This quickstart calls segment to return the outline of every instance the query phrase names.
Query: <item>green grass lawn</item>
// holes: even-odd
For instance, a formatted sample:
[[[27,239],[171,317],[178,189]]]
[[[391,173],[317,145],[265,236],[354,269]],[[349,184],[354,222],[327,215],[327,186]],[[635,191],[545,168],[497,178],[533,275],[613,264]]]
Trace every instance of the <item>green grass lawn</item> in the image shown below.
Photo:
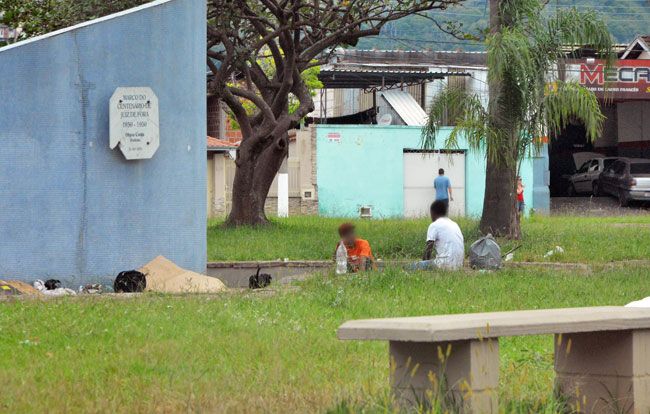
[[[230,293],[214,296],[161,296],[152,294],[130,299],[100,298],[68,298],[53,300],[19,300],[0,303],[0,353],[3,367],[0,371],[0,412],[253,412],[324,412],[344,401],[370,405],[387,394],[388,360],[385,342],[341,342],[335,338],[335,329],[347,319],[503,310],[621,304],[650,295],[647,269],[628,268],[583,277],[568,273],[511,269],[492,274],[470,273],[409,273],[390,269],[382,273],[343,276],[323,275],[302,283],[299,290],[284,288],[272,295],[261,293]],[[501,397],[503,406],[510,404],[515,411],[526,412],[531,405],[547,403],[552,391],[552,337],[537,337],[506,338],[501,341]]]
[[[519,242],[501,241],[504,252],[519,244],[523,245],[516,253],[515,260],[521,261],[602,262],[636,259],[648,259],[650,255],[650,215],[605,218],[587,217],[535,217],[525,220],[522,225],[523,239]],[[223,227],[221,220],[211,220],[208,227],[208,259],[212,261],[229,260],[273,260],[287,258],[291,260],[308,260],[331,259],[338,239],[336,230],[342,219],[315,217],[293,217],[286,219],[275,219],[273,224],[264,228],[231,229]],[[356,220],[359,236],[370,241],[376,256],[385,259],[405,259],[422,257],[428,220],[393,220]],[[476,220],[464,219],[459,221],[468,246],[479,237],[478,224]],[[565,248],[565,253],[544,260],[543,255],[556,246]]]
[[[103,297],[0,301],[0,412],[236,412],[325,412],[350,405],[364,412],[385,412],[382,402],[388,393],[388,361],[386,342],[340,342],[335,335],[336,328],[348,319],[599,305],[620,305],[650,295],[650,269],[631,266],[607,270],[596,270],[589,275],[551,270],[509,268],[496,273],[461,272],[453,273],[412,273],[390,268],[383,272],[341,276],[322,274],[293,287],[276,287],[273,292],[231,292],[220,295],[171,296],[150,294],[130,299]],[[518,251],[517,260],[539,261],[544,253],[558,244],[567,251],[553,260],[599,263],[612,260],[645,259],[650,251],[650,217],[629,217],[606,219],[558,217],[529,219],[524,224],[523,248]],[[324,259],[330,256],[336,242],[335,230],[340,220],[316,218],[294,218],[276,221],[264,229],[223,229],[218,221],[209,223],[209,259],[216,260],[271,259]],[[551,411],[553,345],[551,336],[501,339],[501,404],[507,412]],[[388,259],[416,258],[421,252],[427,221],[384,220],[359,222],[359,233],[371,241],[378,256]],[[476,221],[461,221],[468,243],[478,236]]]

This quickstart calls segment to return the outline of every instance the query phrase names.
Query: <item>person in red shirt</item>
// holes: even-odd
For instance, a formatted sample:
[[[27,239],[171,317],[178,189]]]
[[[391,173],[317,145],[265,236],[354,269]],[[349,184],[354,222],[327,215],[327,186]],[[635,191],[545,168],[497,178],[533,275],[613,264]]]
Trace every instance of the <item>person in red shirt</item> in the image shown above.
[[[352,272],[363,271],[374,268],[374,259],[370,245],[368,241],[356,237],[355,226],[351,223],[344,223],[339,226],[338,231],[340,237],[346,247],[348,259],[348,266]]]
[[[520,216],[524,214],[525,210],[524,193],[525,186],[523,184],[522,179],[519,175],[517,178],[517,210]]]

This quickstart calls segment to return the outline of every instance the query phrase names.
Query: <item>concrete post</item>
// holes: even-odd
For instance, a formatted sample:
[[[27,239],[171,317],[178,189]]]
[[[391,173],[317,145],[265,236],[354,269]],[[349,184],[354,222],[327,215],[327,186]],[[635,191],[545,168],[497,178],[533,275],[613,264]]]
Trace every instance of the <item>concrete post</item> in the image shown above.
[[[391,387],[395,397],[401,405],[412,406],[436,404],[436,400],[452,412],[477,413],[498,413],[498,390],[499,356],[498,339],[486,339],[484,340],[470,340],[434,343],[390,341],[391,375]]]
[[[544,145],[539,152],[533,159],[533,207],[537,213],[544,215],[550,214],[550,189],[549,154],[547,145]]]
[[[227,159],[225,154],[213,155],[213,164],[214,168],[213,177],[214,182],[213,193],[213,200],[211,200],[214,214],[223,215],[228,213],[226,206],[226,165]]]
[[[277,213],[278,217],[288,217],[289,213],[289,178],[287,173],[278,173],[277,208]]]
[[[606,331],[555,336],[555,359],[556,385],[561,394],[566,397],[576,412],[585,413],[617,412],[642,413],[650,413],[650,330]]]
[[[289,174],[288,159],[285,159],[282,164],[279,170],[277,177],[277,213],[278,217],[288,217],[289,213]]]

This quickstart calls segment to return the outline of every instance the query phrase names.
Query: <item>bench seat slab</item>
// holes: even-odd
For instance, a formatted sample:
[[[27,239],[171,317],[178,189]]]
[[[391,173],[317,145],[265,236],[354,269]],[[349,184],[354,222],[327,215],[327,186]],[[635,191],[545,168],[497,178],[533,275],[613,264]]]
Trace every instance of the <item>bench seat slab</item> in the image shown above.
[[[404,406],[427,406],[436,400],[452,412],[477,413],[498,413],[498,395],[499,353],[498,340],[492,339],[483,340],[465,340],[445,342],[416,342],[390,341],[389,347],[391,367],[391,388],[397,401]]]

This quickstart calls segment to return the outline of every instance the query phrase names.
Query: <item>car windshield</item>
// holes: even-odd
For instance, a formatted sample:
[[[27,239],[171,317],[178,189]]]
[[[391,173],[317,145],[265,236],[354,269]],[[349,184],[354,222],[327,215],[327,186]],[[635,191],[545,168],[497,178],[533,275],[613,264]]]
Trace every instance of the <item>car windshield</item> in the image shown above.
[[[605,159],[604,162],[604,167],[605,169],[611,165],[614,161],[617,161],[614,159]]]
[[[650,162],[646,163],[637,163],[631,164],[631,168],[630,171],[632,175],[637,174],[650,174]]]

